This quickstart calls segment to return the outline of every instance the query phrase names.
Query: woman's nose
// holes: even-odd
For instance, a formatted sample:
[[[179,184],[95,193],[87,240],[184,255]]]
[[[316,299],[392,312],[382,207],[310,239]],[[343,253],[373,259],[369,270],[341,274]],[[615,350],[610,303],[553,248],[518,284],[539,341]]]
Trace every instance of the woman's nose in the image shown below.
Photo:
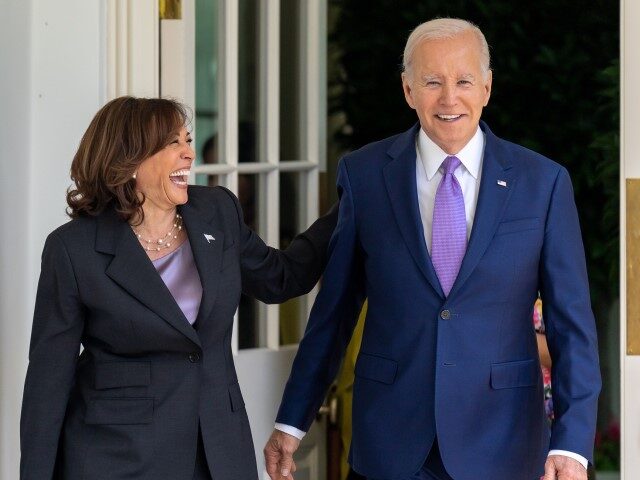
[[[195,157],[195,152],[191,145],[190,144],[186,144],[186,147],[183,152],[182,157],[185,158],[194,159]]]

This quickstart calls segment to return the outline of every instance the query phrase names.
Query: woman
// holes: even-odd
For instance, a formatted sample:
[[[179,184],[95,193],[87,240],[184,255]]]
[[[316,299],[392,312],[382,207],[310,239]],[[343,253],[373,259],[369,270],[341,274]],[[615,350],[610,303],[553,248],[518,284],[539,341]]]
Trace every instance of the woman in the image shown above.
[[[240,480],[257,478],[252,439],[231,353],[232,322],[242,291],[265,302],[280,302],[309,291],[321,274],[327,244],[336,220],[336,214],[319,220],[283,252],[269,248],[243,222],[238,199],[225,188],[186,186],[194,155],[184,107],[170,100],[121,97],[106,104],[95,116],[82,139],[70,171],[75,187],[66,195],[72,220],[51,233],[45,244],[35,309],[21,420],[22,480],[74,479],[195,479]]]

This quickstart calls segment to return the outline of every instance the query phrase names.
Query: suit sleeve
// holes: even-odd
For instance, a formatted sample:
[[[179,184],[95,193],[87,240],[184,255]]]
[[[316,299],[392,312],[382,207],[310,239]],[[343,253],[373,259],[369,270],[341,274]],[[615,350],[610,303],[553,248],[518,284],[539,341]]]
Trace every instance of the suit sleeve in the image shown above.
[[[321,289],[312,309],[305,333],[298,350],[283,396],[276,422],[282,424],[289,425],[303,431],[308,431],[330,385],[333,381],[351,336],[364,299],[364,279],[362,255],[358,242],[353,197],[344,160],[338,169],[338,189],[340,196],[338,223],[329,248],[330,256],[324,275]]]
[[[227,191],[233,200],[238,217],[240,233],[240,259],[242,274],[242,292],[266,303],[280,303],[294,297],[308,293],[318,281],[327,263],[327,253],[329,241],[336,225],[338,214],[337,204],[333,206],[327,214],[319,218],[304,232],[296,236],[285,250],[280,250],[267,246],[261,238],[244,223],[241,209],[238,199],[231,192]]]
[[[549,208],[541,259],[541,287],[547,340],[553,363],[552,370],[552,382],[555,420],[553,425],[550,446],[550,450],[564,450],[574,452],[593,462],[593,445],[596,425],[597,401],[601,386],[595,322],[591,307],[584,251],[571,182],[567,171],[563,167],[557,176]]]
[[[31,337],[28,368],[25,382],[20,426],[21,430],[21,459],[20,480],[44,480],[53,478],[59,441],[70,392],[74,383],[76,364],[79,352],[84,322],[83,308],[80,301],[75,277],[68,253],[61,239],[54,233],[48,237],[43,251],[41,270],[36,299]]]

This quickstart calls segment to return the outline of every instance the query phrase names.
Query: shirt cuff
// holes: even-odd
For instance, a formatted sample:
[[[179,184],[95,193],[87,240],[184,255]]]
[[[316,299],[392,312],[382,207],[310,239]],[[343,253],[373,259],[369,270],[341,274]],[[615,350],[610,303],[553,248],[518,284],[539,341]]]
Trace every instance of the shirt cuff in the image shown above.
[[[578,454],[569,451],[561,450],[550,450],[547,456],[555,455],[559,455],[568,457],[573,459],[577,461],[586,469],[588,468],[588,460],[584,457]]]
[[[275,423],[275,429],[279,430],[280,431],[293,436],[300,440],[302,440],[306,434],[306,432],[300,430],[292,426],[291,426],[284,424],[279,423]]]

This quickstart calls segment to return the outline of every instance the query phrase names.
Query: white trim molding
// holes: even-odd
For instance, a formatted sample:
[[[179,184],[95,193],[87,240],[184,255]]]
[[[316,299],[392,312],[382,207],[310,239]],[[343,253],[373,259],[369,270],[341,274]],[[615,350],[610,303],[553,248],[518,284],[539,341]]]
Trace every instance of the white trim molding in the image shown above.
[[[131,95],[143,97],[157,97],[159,93],[160,80],[159,61],[159,5],[158,0],[107,0],[107,96],[108,100],[124,95]]]

